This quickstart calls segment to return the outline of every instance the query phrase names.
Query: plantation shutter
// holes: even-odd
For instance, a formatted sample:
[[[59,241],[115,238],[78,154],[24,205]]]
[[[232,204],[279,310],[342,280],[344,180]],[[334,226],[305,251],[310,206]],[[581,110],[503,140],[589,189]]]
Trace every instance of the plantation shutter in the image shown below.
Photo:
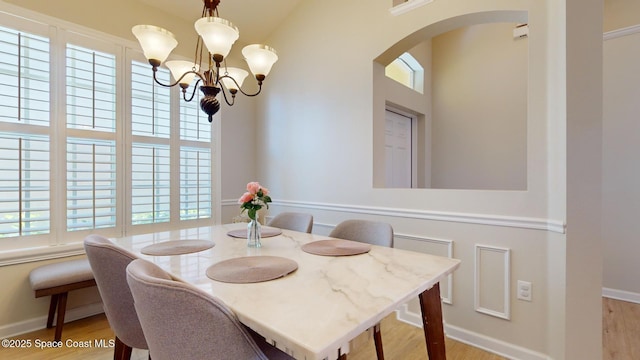
[[[45,234],[50,233],[50,154],[49,115],[51,111],[49,92],[50,85],[49,64],[50,43],[47,38],[3,27],[0,27],[0,109],[0,187],[0,237],[9,237]]]
[[[115,139],[116,125],[116,63],[115,56],[79,46],[68,44],[66,50],[66,119],[68,136],[66,140],[67,182],[67,231],[72,231],[116,227],[116,143]]]
[[[148,64],[132,61],[132,79],[131,84],[132,98],[131,121],[133,140],[131,151],[132,172],[131,197],[131,225],[158,223],[170,221],[170,131],[171,127],[170,116],[170,89],[156,85],[151,77]],[[165,83],[169,83],[169,71],[165,69],[158,69],[157,77]]]

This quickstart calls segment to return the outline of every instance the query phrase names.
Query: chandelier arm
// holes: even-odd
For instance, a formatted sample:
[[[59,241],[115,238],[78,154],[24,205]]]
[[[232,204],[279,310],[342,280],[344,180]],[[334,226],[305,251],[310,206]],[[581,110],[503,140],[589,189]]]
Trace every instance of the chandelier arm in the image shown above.
[[[224,75],[219,78],[219,79],[228,78],[232,80],[237,86],[238,87],[238,91],[242,93],[244,95],[249,97],[253,97],[258,95],[259,94],[260,94],[262,86],[262,82],[260,80],[259,84],[258,82],[259,88],[257,92],[253,94],[249,94],[242,90],[240,86],[236,80],[232,77],[228,75]]]
[[[220,84],[219,88],[220,88],[223,95],[225,101],[229,106],[233,106],[235,102],[235,96],[236,95],[232,94],[232,100],[230,103],[227,97],[227,95],[224,87]]]
[[[186,96],[186,88],[183,88],[183,99],[187,102],[188,102],[192,101],[198,88],[198,84],[200,83],[201,79],[198,79],[195,85],[192,93],[188,100]]]
[[[194,64],[196,64],[200,67],[201,67],[202,57],[202,40],[200,36],[199,35],[196,42],[196,46],[194,56]]]
[[[158,80],[156,75],[157,71],[157,67],[153,67],[153,78],[156,83],[164,87],[172,87],[179,84],[180,80],[182,80],[187,74],[192,73],[199,77],[200,79],[204,80],[201,74],[200,75],[197,71],[191,70],[186,72],[178,79],[173,83],[165,84],[164,84]]]

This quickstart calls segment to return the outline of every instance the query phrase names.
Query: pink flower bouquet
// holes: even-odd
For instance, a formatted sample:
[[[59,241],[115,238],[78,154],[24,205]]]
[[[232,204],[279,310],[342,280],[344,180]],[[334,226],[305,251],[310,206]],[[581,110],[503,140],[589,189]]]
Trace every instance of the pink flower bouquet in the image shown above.
[[[242,213],[246,210],[250,219],[256,220],[257,212],[264,206],[268,209],[268,203],[272,201],[269,195],[269,190],[263,187],[257,182],[249,182],[247,185],[247,191],[242,195],[238,201],[241,205]]]

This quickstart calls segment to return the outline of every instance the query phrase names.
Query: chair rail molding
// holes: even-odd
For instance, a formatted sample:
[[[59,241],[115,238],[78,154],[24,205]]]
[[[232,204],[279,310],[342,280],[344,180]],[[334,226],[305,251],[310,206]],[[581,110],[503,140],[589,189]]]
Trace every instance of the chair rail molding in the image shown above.
[[[615,30],[606,32],[603,35],[603,39],[604,41],[617,38],[620,37],[631,35],[638,33],[640,33],[640,23],[639,25],[635,25],[628,27]]]
[[[534,230],[542,230],[564,234],[566,230],[566,225],[563,221],[544,218],[522,217],[484,214],[446,212],[432,211],[413,209],[391,208],[385,207],[350,205],[294,201],[284,200],[274,200],[272,204],[278,206],[328,211],[342,212],[394,217],[410,218],[422,220],[444,221],[485,225],[496,226],[511,227]],[[222,200],[222,206],[238,206],[237,200]]]

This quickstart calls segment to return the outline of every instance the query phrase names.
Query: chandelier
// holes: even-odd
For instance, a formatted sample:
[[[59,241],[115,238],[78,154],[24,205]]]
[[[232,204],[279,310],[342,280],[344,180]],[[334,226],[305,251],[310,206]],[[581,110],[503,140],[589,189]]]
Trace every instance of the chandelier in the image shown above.
[[[152,67],[154,81],[161,86],[168,87],[179,85],[182,90],[184,100],[188,102],[193,100],[198,84],[202,82],[200,89],[203,95],[200,101],[200,107],[208,116],[208,120],[212,123],[212,117],[221,108],[216,96],[222,91],[225,102],[230,106],[234,105],[235,97],[238,92],[250,97],[258,95],[261,91],[263,82],[278,58],[274,49],[268,46],[260,44],[252,44],[243,48],[242,53],[248,65],[258,84],[258,90],[254,93],[247,93],[241,89],[244,79],[248,76],[248,72],[239,68],[227,67],[224,60],[229,53],[233,44],[239,37],[239,31],[232,23],[227,20],[220,18],[217,10],[220,0],[203,0],[204,5],[201,17],[194,24],[198,37],[193,62],[179,60],[167,61],[165,64],[169,69],[175,82],[167,84],[161,83],[156,76],[158,67],[164,62],[178,43],[173,34],[165,29],[151,25],[137,25],[132,28],[132,32],[138,40],[143,50],[144,55]],[[203,49],[203,42],[208,51],[206,66],[207,70],[202,71]],[[187,89],[196,76],[199,78],[190,96],[187,95]],[[227,90],[230,94],[232,100],[228,99]]]

